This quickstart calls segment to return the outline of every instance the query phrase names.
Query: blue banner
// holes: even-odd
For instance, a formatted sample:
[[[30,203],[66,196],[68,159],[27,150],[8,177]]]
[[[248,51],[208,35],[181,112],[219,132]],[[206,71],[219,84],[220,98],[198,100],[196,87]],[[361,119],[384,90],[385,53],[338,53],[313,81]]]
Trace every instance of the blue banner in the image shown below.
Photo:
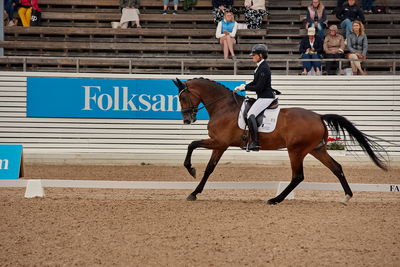
[[[29,77],[27,81],[27,117],[55,117],[90,118],[119,118],[142,119],[182,119],[178,97],[178,90],[171,80],[151,80],[129,79],[102,79],[80,78],[63,78]],[[242,83],[242,81],[219,81],[219,82],[232,89]],[[202,119],[207,120],[209,117],[206,110],[204,108],[198,112],[198,119]]]
[[[10,145],[0,144],[0,180],[9,179],[18,179],[19,177],[21,167],[22,151],[22,145]]]

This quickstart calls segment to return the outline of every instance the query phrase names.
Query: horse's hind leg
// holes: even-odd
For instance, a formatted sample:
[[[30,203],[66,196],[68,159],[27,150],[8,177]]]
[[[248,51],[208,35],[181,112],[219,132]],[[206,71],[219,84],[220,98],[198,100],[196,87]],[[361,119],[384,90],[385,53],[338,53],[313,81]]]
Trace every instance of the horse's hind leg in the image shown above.
[[[344,190],[345,194],[345,198],[342,203],[347,203],[349,200],[353,195],[352,190],[351,190],[343,172],[341,165],[332,158],[328,153],[325,147],[320,147],[316,149],[309,153],[312,155],[332,171],[339,180]]]
[[[213,150],[211,157],[208,163],[203,176],[199,184],[196,188],[187,198],[187,200],[195,200],[197,199],[196,195],[202,192],[206,183],[208,178],[214,170],[219,161],[226,149],[221,149],[223,150]]]
[[[277,196],[274,198],[267,200],[267,204],[273,205],[282,202],[290,192],[292,192],[298,184],[300,184],[304,179],[303,165],[303,161],[305,156],[301,153],[290,151],[289,150],[289,155],[291,164],[292,172],[292,179],[288,186]]]

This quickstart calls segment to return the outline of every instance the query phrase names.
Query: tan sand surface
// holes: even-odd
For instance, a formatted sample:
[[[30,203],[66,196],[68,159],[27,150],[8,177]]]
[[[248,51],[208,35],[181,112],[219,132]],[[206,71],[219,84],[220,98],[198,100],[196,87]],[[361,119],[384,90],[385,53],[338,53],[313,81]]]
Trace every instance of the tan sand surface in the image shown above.
[[[266,205],[265,200],[273,196],[276,192],[261,190],[205,190],[195,202],[185,201],[188,190],[151,190],[46,188],[46,198],[25,199],[23,188],[0,188],[0,266],[218,266],[400,266],[400,193],[383,193],[357,192],[347,206],[340,203],[344,192],[297,191],[295,200],[287,200],[275,206]],[[25,166],[26,178],[172,181],[194,181],[182,166],[154,165],[135,166],[29,165]],[[211,177],[209,181],[277,181],[290,179],[290,167],[280,166],[221,164]],[[387,183],[400,184],[398,168],[385,173],[375,167],[355,166],[344,169],[350,183]],[[325,167],[307,167],[305,172],[307,182],[338,182]],[[198,172],[200,177],[205,166],[199,166]]]

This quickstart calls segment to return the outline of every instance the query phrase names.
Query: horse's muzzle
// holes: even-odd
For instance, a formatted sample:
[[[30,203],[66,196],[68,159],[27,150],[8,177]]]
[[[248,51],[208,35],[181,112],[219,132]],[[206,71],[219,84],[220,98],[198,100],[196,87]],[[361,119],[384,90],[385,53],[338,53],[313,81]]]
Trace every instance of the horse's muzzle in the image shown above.
[[[195,118],[184,118],[183,120],[184,124],[191,124],[195,122],[196,122],[197,119]]]
[[[192,112],[188,113],[184,113],[183,116],[183,120],[184,124],[190,124],[194,123],[197,119],[196,116],[196,112]]]

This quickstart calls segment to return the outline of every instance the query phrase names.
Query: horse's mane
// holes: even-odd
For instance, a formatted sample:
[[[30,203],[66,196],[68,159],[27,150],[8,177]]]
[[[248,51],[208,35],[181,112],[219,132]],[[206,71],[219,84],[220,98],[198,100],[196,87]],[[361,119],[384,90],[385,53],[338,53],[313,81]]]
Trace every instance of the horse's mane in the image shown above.
[[[199,78],[195,78],[187,80],[187,82],[194,80],[198,80],[205,81],[215,84],[220,87],[230,92],[232,91],[224,85],[216,81],[208,79],[209,78],[199,77]]]

